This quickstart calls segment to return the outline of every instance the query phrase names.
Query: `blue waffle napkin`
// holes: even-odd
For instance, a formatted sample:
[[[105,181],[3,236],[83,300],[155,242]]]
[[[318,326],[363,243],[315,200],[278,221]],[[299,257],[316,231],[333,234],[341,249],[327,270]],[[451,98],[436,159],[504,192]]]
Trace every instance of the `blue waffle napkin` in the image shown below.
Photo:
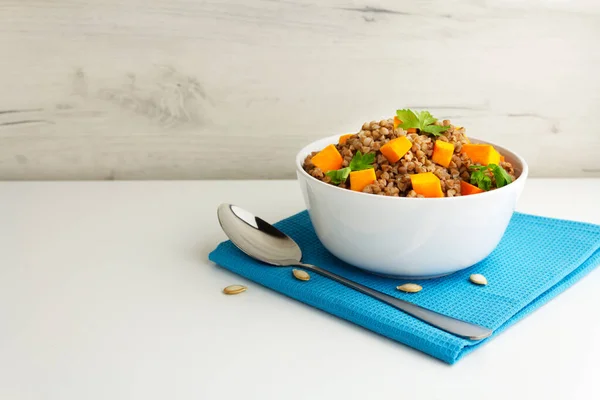
[[[307,212],[303,211],[279,222],[274,225],[293,238],[302,248],[304,262],[313,264],[393,296],[412,302],[441,313],[494,329],[494,335],[482,341],[472,341],[460,338],[433,327],[370,297],[357,292],[329,279],[313,273],[308,283],[291,278],[291,268],[272,268],[253,260],[240,251],[229,241],[221,243],[208,257],[213,262],[244,277],[312,306],[342,318],[452,364],[547,302],[572,285],[600,263],[600,226],[572,221],[554,219],[518,213],[514,213],[506,233],[497,248],[483,261],[467,269],[442,278],[419,281],[424,289],[415,295],[399,292],[395,288],[406,281],[381,277],[366,273],[339,260],[324,248],[315,234]],[[476,286],[468,281],[471,273],[482,273],[488,280],[488,286]]]

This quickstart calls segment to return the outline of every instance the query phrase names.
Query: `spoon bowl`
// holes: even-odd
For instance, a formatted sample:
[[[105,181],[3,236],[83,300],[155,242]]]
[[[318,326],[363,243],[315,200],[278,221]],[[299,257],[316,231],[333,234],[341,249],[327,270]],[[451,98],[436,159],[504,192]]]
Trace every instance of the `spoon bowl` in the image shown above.
[[[301,261],[302,255],[301,249],[294,240],[273,226],[243,209],[234,205],[226,204],[221,204],[218,208],[217,213],[219,222],[222,228],[231,240],[238,248],[251,257],[268,264],[276,266],[285,266],[296,265]]]

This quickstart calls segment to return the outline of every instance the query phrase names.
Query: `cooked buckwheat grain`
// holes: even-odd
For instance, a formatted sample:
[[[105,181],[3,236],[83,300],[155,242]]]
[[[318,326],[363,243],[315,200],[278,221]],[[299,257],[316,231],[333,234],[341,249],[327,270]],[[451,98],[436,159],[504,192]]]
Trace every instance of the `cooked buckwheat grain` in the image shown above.
[[[365,122],[362,126],[361,130],[346,140],[345,144],[335,144],[337,149],[343,158],[342,167],[347,167],[357,151],[376,154],[374,168],[377,179],[374,183],[366,186],[362,192],[376,195],[402,197],[424,197],[412,190],[410,175],[415,173],[432,172],[440,179],[442,191],[446,197],[455,197],[461,195],[461,179],[469,182],[470,178],[469,166],[474,164],[466,154],[461,153],[462,146],[469,141],[465,135],[464,127],[452,126],[449,120],[439,121],[435,124],[450,127],[438,137],[434,138],[426,134],[408,133],[401,128],[394,128],[393,119],[387,120]],[[404,135],[413,143],[412,147],[398,162],[390,163],[384,155],[379,152],[380,148],[389,141]],[[454,153],[448,169],[431,161],[435,140],[441,140],[454,144]],[[319,152],[313,152],[305,158],[303,165],[304,170],[312,176],[327,183],[331,183],[331,179],[311,163],[311,158]],[[501,166],[515,179],[515,172],[510,162],[502,162]],[[343,188],[349,188],[349,180],[337,186]],[[493,174],[488,170],[488,174],[495,183]]]

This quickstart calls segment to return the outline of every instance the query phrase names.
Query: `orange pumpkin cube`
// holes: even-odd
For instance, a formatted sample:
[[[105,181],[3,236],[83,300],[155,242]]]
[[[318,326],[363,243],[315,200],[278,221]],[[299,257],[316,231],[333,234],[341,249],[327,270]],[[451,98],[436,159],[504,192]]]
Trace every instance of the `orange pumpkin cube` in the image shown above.
[[[496,156],[498,160],[498,166],[500,162],[503,161],[503,157],[494,147],[494,151],[496,154]]]
[[[402,121],[396,116],[394,116],[393,121],[394,130],[395,128],[396,130],[401,123],[402,125]]]
[[[354,171],[350,173],[350,186],[351,190],[356,191],[362,192],[365,187],[370,184],[374,183],[376,180],[376,176],[374,168],[367,169],[358,171]]]
[[[401,136],[388,142],[380,148],[381,153],[385,156],[390,163],[394,163],[398,161],[410,150],[412,146],[412,142],[407,138],[405,136]]]
[[[437,140],[435,143],[433,152],[432,157],[432,161],[438,164],[447,168],[451,162],[454,151],[454,144],[440,140]]]
[[[492,145],[486,144],[463,144],[461,152],[466,153],[473,162],[474,163],[478,163],[485,166],[492,164],[499,164],[500,160],[500,154],[496,151]]]
[[[410,176],[413,190],[417,193],[429,198],[438,197],[444,197],[441,187],[441,182],[437,176],[430,172],[414,174]]]
[[[326,147],[312,158],[311,161],[315,166],[325,173],[332,170],[337,170],[341,168],[343,161],[342,157],[336,148],[332,143]]]
[[[354,135],[355,134],[346,134],[341,136],[340,136],[339,140],[339,144],[344,145],[346,143],[347,139]]]
[[[464,195],[468,195],[480,193],[484,192],[484,190],[483,190],[478,187],[466,182],[461,180],[461,193],[464,197]]]

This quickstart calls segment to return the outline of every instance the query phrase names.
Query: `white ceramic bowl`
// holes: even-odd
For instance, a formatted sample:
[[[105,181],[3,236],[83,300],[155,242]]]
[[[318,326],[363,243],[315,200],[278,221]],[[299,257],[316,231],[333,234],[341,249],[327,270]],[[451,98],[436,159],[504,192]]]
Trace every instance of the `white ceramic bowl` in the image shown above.
[[[469,267],[486,258],[499,243],[512,216],[528,175],[528,167],[524,159],[515,153],[494,144],[495,148],[514,166],[517,179],[512,183],[499,189],[479,194],[449,198],[411,198],[380,196],[347,190],[322,182],[306,173],[301,166],[306,156],[338,141],[339,134],[309,144],[298,153],[296,159],[297,175],[312,224],[320,241],[332,254],[349,264],[374,273],[393,277],[430,278],[445,275]],[[470,138],[473,143],[487,143],[483,141]]]

